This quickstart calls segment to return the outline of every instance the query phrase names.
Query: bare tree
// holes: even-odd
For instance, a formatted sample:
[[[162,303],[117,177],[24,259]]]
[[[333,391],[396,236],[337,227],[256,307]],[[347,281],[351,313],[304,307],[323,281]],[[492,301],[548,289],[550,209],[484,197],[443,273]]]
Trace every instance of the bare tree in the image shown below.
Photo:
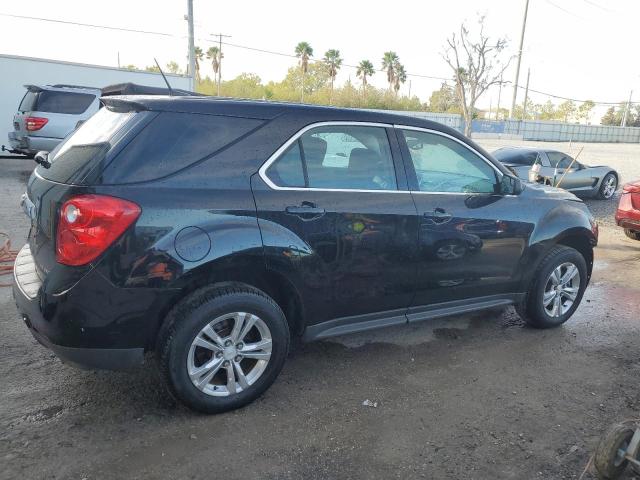
[[[465,135],[469,136],[471,132],[471,123],[474,115],[476,102],[480,97],[490,86],[500,83],[501,76],[508,66],[511,60],[502,61],[502,54],[507,44],[506,39],[499,38],[493,42],[484,32],[484,16],[480,16],[478,20],[479,26],[478,39],[472,39],[469,30],[463,22],[461,26],[459,36],[454,32],[447,40],[444,52],[441,56],[453,70],[460,105],[465,121]]]

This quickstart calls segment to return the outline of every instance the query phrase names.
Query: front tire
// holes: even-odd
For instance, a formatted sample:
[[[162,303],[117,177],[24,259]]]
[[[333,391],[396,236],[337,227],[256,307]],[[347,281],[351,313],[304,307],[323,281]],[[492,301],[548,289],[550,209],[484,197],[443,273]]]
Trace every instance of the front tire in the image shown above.
[[[633,230],[629,229],[624,229],[625,235],[629,238],[635,240],[639,240],[640,242],[640,231]]]
[[[523,302],[516,307],[519,314],[530,326],[543,329],[560,326],[570,318],[577,308],[585,291],[588,277],[586,262],[583,256],[576,250],[570,247],[557,245],[543,259],[535,272],[533,280]]]
[[[283,367],[289,349],[290,333],[284,314],[276,303],[263,292],[248,286],[229,286],[225,287],[206,287],[193,293],[174,308],[167,317],[167,327],[158,342],[158,354],[161,370],[171,394],[192,409],[206,413],[218,413],[243,407],[257,398],[273,383]]]
[[[603,199],[609,199],[613,197],[617,188],[618,184],[618,180],[617,176],[613,173],[608,173],[602,180],[600,188],[598,192],[598,198]]]

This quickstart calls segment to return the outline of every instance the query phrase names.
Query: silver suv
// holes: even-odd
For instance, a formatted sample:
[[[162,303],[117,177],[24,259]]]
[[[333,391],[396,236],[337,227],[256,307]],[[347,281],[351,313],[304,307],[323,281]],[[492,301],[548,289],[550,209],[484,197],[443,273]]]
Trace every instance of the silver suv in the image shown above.
[[[39,151],[52,151],[69,133],[99,110],[101,92],[99,88],[84,87],[69,85],[25,85],[27,91],[19,106],[13,122],[14,130],[8,134],[10,149],[2,148],[13,153],[19,153],[32,157]]]

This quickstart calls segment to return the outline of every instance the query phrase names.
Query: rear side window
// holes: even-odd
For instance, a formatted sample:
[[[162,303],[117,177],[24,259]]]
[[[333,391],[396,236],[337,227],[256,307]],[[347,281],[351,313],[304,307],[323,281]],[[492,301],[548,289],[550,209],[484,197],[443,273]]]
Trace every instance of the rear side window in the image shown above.
[[[42,90],[38,95],[36,103],[32,110],[41,112],[71,114],[79,114],[84,113],[96,97],[91,94]]]
[[[38,172],[43,178],[62,183],[80,183],[95,164],[103,160],[115,144],[115,136],[136,113],[119,113],[103,108],[84,123],[74,132],[62,142],[49,154],[50,168],[37,167]]]
[[[260,120],[253,119],[185,113],[161,112],[122,150],[103,172],[103,178],[106,183],[128,183],[154,180],[174,173],[220,150],[262,124]]]
[[[282,187],[304,187],[329,190],[397,190],[397,184],[391,150],[385,129],[381,127],[346,125],[332,125],[315,128],[306,132],[281,156],[266,170],[267,177],[276,185]]]

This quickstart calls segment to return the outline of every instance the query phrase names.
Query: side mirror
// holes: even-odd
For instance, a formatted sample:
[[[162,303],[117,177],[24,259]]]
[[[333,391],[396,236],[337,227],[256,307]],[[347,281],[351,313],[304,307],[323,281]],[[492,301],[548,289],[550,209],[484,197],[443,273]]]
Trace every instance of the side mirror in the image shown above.
[[[517,195],[521,193],[524,189],[524,185],[521,179],[516,176],[504,175],[502,178],[500,185],[500,193],[503,195]]]

